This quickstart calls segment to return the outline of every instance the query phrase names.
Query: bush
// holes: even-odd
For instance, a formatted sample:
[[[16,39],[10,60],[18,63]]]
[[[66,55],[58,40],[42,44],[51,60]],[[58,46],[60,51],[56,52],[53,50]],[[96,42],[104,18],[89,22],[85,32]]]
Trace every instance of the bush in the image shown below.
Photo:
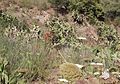
[[[69,0],[48,0],[53,6],[57,11],[63,14],[68,12],[69,8],[68,9],[69,5]]]
[[[118,50],[117,49],[117,45],[119,44],[119,36],[115,28],[113,27],[115,26],[110,26],[102,22],[98,22],[97,25],[98,29],[97,27],[97,31],[99,38],[100,43],[104,45],[102,46],[106,46],[109,47],[114,51]]]
[[[101,0],[101,3],[104,9],[106,22],[111,24],[111,20],[112,22],[112,24],[116,25],[114,26],[119,26],[120,22],[120,0]]]
[[[64,20],[60,20],[57,18],[53,18],[53,19],[47,22],[47,25],[50,29],[50,31],[52,34],[53,35],[52,40],[53,45],[55,46],[66,47],[64,46],[70,47],[74,47],[77,41],[78,43],[78,40],[76,38],[74,28],[72,26],[71,27],[69,23],[62,21]]]
[[[120,17],[120,1],[118,0],[101,0],[101,4],[103,5],[106,16],[107,19],[107,17],[111,18],[111,20],[115,19],[116,17]]]
[[[25,31],[29,32],[28,25],[20,21],[15,17],[12,17],[12,16],[2,12],[1,10],[0,15],[0,26],[1,28],[6,28],[11,27],[9,28],[15,27],[20,31]],[[5,29],[3,29],[3,30],[4,30]]]
[[[96,19],[102,21],[104,21],[104,14],[103,10],[102,5],[94,0],[70,0],[70,4],[71,2],[70,7],[70,8],[73,12],[73,19],[77,21],[77,19],[79,23],[79,20],[83,18],[82,16],[81,18],[81,14],[83,14],[85,16],[87,16],[90,21],[91,22],[95,22]]]

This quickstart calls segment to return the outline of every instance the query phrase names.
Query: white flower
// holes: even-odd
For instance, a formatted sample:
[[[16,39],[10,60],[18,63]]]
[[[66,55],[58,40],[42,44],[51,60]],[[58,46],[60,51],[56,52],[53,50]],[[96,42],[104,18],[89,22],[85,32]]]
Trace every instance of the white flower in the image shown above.
[[[68,80],[64,79],[58,79],[59,81],[64,82],[70,82]]]
[[[83,65],[75,64],[79,69],[80,67],[80,69],[84,67]]]
[[[106,79],[110,78],[110,73],[109,75],[108,69],[104,71],[100,77],[106,80]]]

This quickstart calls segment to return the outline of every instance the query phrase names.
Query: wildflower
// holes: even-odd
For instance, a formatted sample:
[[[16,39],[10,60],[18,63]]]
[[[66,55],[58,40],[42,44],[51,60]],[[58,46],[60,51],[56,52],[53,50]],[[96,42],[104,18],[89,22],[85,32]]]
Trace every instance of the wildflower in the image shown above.
[[[46,40],[44,41],[49,41],[52,37],[52,33],[50,32],[45,32],[43,36],[43,38]]]
[[[103,72],[102,71],[102,75],[100,77],[106,80],[106,79],[110,78],[110,73],[109,75],[108,69],[106,70]]]

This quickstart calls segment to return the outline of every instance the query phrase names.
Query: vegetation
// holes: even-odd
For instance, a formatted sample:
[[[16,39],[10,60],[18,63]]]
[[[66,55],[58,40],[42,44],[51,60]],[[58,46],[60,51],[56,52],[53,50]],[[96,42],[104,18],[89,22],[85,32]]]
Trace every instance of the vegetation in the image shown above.
[[[102,7],[101,4],[94,0],[74,0],[76,1],[72,0],[71,1],[70,9],[73,11],[73,16],[76,21],[77,19],[77,22],[82,22],[81,18],[83,18],[79,15],[84,14],[82,15],[89,17],[87,18],[91,20],[89,21],[94,21],[95,20],[96,22],[96,19],[102,21],[104,21],[104,12]]]
[[[0,18],[1,22],[0,20],[0,26],[4,28],[9,28],[7,27],[13,28],[11,27],[16,27],[17,29],[21,31],[21,30],[25,30],[29,31],[28,27],[27,29],[27,24],[24,24],[24,22],[17,21],[19,20],[15,17],[13,17],[4,13],[1,11],[0,14]],[[18,28],[19,28],[20,29],[18,29]]]
[[[66,14],[68,12],[69,8],[68,9],[69,4],[69,0],[48,0],[59,13]]]
[[[120,82],[120,33],[119,27],[120,27],[119,23],[120,13],[120,0],[43,0],[45,1],[37,0],[18,0],[6,1],[0,0],[0,84],[36,84],[34,83],[41,84],[66,84],[65,82],[72,84],[119,84]],[[97,38],[96,40],[94,36]],[[19,18],[15,17],[18,16]]]
[[[66,46],[70,46],[74,47],[77,41],[75,34],[74,28],[71,27],[73,26],[68,25],[70,24],[56,18],[53,18],[53,20],[47,22],[48,27],[52,29],[49,29],[52,31],[50,31],[52,34],[52,40],[51,38],[53,45],[62,47],[63,45],[63,47]]]
[[[64,76],[62,77],[70,81],[74,81],[80,79],[82,76],[82,71],[80,71],[80,70],[75,64],[69,63],[65,63],[61,65],[60,66],[60,70],[61,76]]]

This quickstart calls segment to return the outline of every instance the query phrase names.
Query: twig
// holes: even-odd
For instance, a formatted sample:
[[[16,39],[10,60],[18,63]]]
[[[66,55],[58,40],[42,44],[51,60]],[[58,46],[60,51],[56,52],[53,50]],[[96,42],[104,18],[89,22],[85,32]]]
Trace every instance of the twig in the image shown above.
[[[59,56],[60,55],[61,56],[65,63],[67,63],[66,59],[65,58],[58,49]]]

